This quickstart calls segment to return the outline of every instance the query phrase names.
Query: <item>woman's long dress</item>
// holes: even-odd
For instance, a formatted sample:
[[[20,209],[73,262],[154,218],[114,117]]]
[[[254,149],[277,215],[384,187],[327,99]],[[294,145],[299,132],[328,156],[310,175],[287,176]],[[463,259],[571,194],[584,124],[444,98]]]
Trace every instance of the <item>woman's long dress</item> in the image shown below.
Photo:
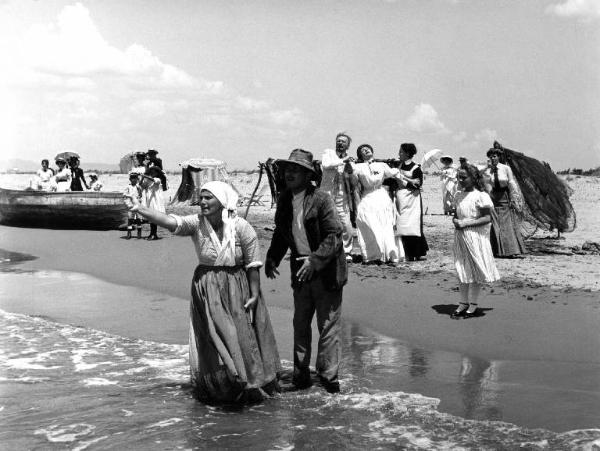
[[[407,260],[415,260],[426,255],[429,248],[423,233],[423,216],[422,201],[420,189],[423,182],[423,173],[420,166],[413,162],[404,163],[399,168],[401,173],[410,179],[419,179],[419,185],[408,182],[402,184],[396,193],[396,207],[398,211],[395,234],[400,238]]]
[[[254,322],[250,323],[250,315],[244,306],[251,294],[246,269],[261,267],[257,234],[243,218],[233,218],[233,235],[229,242],[226,236],[220,241],[209,223],[203,216],[195,215],[181,217],[172,215],[179,222],[174,234],[192,236],[199,262],[192,280],[192,296],[190,312],[190,356],[191,378],[195,393],[198,399],[221,402],[244,402],[260,400],[265,396],[279,390],[278,378],[281,368],[277,347],[267,308],[261,293],[258,299],[254,314]]]
[[[165,213],[165,208],[163,199],[162,195],[162,191],[161,180],[158,178],[154,178],[152,184],[148,187],[142,191],[142,203],[149,208],[160,212]]]
[[[500,279],[490,244],[490,223],[487,224],[455,230],[454,245],[454,263],[460,283],[489,283]],[[494,210],[493,202],[488,194],[477,190],[467,192],[461,191],[456,194],[456,218],[461,219],[478,219],[481,215],[481,209]]]
[[[354,172],[358,178],[361,189],[361,198],[357,210],[356,224],[358,231],[358,241],[361,251],[363,262],[375,261],[380,260],[384,262],[396,262],[404,255],[400,255],[394,237],[394,216],[395,207],[387,191],[382,185],[384,178],[390,178],[397,174],[399,170],[390,168],[387,164],[380,162],[360,163],[354,166]]]
[[[515,201],[520,201],[522,197],[513,175],[512,171],[509,166],[499,163],[496,168],[488,168],[485,173],[487,179],[488,185],[491,189],[489,193],[494,205],[494,214],[492,214],[492,225],[490,238],[494,255],[498,257],[507,257],[526,253],[525,245],[521,235],[518,218],[516,216],[513,208]]]
[[[456,193],[457,187],[457,169],[451,166],[448,166],[441,169],[442,195],[443,209],[444,215],[453,213],[454,197]]]

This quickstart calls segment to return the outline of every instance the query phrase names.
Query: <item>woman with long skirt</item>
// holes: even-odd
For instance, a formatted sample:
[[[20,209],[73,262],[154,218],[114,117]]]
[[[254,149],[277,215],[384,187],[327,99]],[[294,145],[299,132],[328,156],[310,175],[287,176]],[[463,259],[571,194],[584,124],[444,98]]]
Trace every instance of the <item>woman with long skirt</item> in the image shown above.
[[[394,237],[394,215],[395,207],[387,191],[383,186],[383,179],[395,177],[398,173],[398,169],[390,168],[386,163],[373,161],[373,148],[368,144],[363,144],[357,148],[357,163],[353,165],[353,173],[357,177],[360,188],[360,200],[357,210],[356,223],[358,231],[358,241],[361,251],[363,264],[376,263],[386,263],[395,266],[404,255],[400,255]]]
[[[503,150],[495,148],[488,149],[487,155],[490,160],[490,165],[485,172],[489,194],[494,204],[494,213],[492,217],[492,224],[490,238],[493,252],[496,257],[519,258],[526,250],[519,226],[519,221],[514,212],[513,208],[523,201],[520,191],[510,167],[499,162]]]
[[[396,207],[398,212],[395,231],[398,245],[402,244],[407,261],[416,261],[425,256],[429,248],[423,232],[423,211],[421,193],[421,187],[423,183],[423,173],[420,166],[412,160],[417,151],[416,146],[411,143],[402,143],[399,152],[399,158],[401,162],[399,174],[400,187],[396,192]]]
[[[199,262],[192,280],[192,298],[190,312],[190,356],[191,380],[196,395],[200,400],[218,402],[254,402],[280,391],[278,379],[281,368],[275,339],[268,312],[260,290],[259,269],[262,265],[256,233],[247,221],[234,215],[237,203],[237,195],[233,188],[224,182],[213,181],[202,185],[200,193],[200,214],[187,216],[167,215],[139,204],[134,199],[128,198],[130,210],[137,213],[179,235],[191,236]]]

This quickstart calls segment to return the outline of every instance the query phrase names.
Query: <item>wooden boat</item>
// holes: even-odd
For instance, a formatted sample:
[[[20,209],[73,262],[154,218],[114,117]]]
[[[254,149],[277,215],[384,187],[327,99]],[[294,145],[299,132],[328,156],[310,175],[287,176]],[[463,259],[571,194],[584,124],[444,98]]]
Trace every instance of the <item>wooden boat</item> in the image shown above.
[[[17,190],[0,188],[0,223],[15,226],[74,229],[92,229],[101,230],[116,229],[127,223],[127,208],[124,202],[122,193],[116,192],[73,191],[67,192],[51,192],[31,190]]]

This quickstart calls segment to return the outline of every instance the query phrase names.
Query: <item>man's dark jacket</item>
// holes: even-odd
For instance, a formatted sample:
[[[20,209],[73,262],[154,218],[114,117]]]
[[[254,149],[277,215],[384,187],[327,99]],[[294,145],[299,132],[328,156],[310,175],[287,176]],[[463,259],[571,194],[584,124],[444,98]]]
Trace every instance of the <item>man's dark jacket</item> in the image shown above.
[[[309,257],[316,272],[321,275],[326,288],[330,290],[340,289],[347,281],[347,266],[342,237],[343,228],[336,211],[333,200],[329,194],[311,186],[305,191],[304,206],[304,225],[311,252]],[[292,277],[292,287],[296,288],[299,284],[295,274],[302,265],[303,261],[295,261],[299,255],[292,233],[293,210],[292,201],[292,194],[290,190],[286,190],[278,200],[275,218],[275,228],[270,247],[267,253],[267,258],[273,261],[277,267],[289,248],[291,252],[290,264]]]

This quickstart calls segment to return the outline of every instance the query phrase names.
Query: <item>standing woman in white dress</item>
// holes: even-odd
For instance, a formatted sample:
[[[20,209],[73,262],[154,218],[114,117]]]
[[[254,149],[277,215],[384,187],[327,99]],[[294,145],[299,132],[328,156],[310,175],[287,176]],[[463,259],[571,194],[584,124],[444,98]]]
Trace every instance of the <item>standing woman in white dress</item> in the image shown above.
[[[382,185],[384,179],[398,176],[399,170],[390,168],[386,163],[373,161],[373,148],[368,144],[363,144],[357,148],[358,162],[353,165],[353,171],[358,180],[360,188],[360,200],[357,210],[356,223],[358,231],[358,240],[364,264],[373,263],[380,263],[397,264],[403,255],[399,255],[399,251],[394,238],[394,216],[395,207],[386,189]]]
[[[461,190],[456,195],[456,209],[453,221],[455,228],[454,251],[454,258],[455,266],[460,283],[459,287],[461,298],[458,308],[452,313],[451,317],[456,319],[476,316],[478,300],[482,284],[497,281],[500,277],[495,262],[490,242],[490,234],[491,212],[494,206],[490,197],[485,191],[482,175],[474,165],[467,165],[458,170],[458,180]]]
[[[165,208],[162,195],[161,175],[162,171],[157,167],[148,167],[142,177],[140,182],[140,186],[142,189],[142,204],[148,208],[161,213],[165,213]],[[156,223],[150,222],[150,233],[146,240],[158,240],[157,229],[158,227]]]

